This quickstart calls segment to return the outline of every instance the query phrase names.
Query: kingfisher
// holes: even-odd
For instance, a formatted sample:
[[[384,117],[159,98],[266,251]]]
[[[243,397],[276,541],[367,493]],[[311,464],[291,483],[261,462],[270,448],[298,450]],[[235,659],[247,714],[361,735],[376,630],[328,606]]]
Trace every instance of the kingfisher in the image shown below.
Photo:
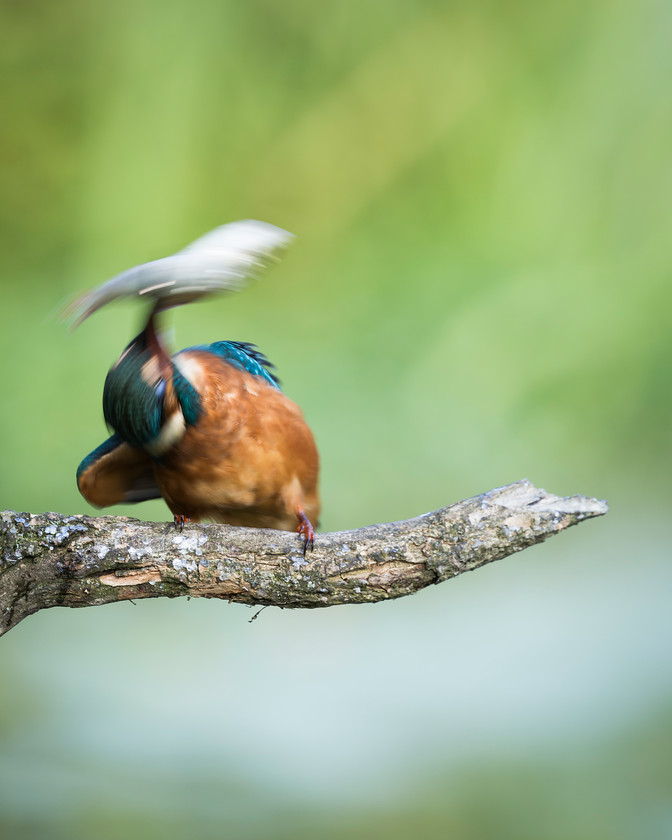
[[[77,470],[77,485],[84,498],[96,508],[163,497],[173,515],[175,526],[182,529],[186,523],[208,520],[232,525],[298,531],[304,550],[313,546],[320,507],[318,488],[319,459],[314,439],[299,407],[282,392],[274,367],[253,343],[224,341],[190,347],[172,355],[166,347],[158,324],[161,311],[216,291],[231,291],[279,245],[279,229],[255,221],[222,226],[176,255],[128,270],[76,303],[80,322],[103,304],[122,295],[140,295],[154,300],[143,329],[128,345],[108,372],[103,389],[103,414],[113,434],[84,459]],[[205,250],[212,265],[209,272],[203,268]],[[191,258],[171,263],[189,252]]]

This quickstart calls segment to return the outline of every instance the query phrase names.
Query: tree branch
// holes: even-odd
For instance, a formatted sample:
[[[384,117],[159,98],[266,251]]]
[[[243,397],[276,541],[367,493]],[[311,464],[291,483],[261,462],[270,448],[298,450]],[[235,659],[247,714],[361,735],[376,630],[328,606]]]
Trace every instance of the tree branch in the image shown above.
[[[524,480],[410,520],[333,533],[318,534],[314,551],[304,557],[298,536],[289,532],[210,525],[188,525],[181,534],[171,526],[121,517],[66,516],[53,513],[34,515],[6,511],[0,515],[0,636],[37,610],[55,606],[82,607],[140,598],[192,596],[290,608],[309,608],[372,602],[405,596],[533,545],[585,519],[605,514],[607,503],[581,496],[563,498],[546,493]]]

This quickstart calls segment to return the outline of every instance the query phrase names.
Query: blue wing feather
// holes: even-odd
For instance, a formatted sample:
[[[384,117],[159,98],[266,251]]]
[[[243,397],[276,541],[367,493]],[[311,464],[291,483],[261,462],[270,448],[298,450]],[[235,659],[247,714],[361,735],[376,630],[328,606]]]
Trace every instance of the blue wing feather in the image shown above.
[[[93,464],[119,447],[124,441],[116,434],[114,434],[106,440],[84,458],[78,467],[76,475],[77,481],[85,471]]]
[[[259,377],[278,389],[280,388],[280,380],[273,372],[275,367],[255,345],[247,342],[227,341],[220,341],[208,345],[204,345],[188,348],[188,350],[197,350],[210,352],[228,362],[237,368]]]

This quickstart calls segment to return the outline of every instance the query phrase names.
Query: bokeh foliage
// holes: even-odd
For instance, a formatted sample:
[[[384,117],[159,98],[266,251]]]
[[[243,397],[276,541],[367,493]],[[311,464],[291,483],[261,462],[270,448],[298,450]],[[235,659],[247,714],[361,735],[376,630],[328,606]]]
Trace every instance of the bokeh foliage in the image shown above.
[[[643,565],[666,550],[654,522],[669,509],[672,338],[669,230],[672,226],[671,6],[661,0],[535,2],[530,0],[305,2],[81,2],[0,5],[3,129],[0,140],[3,392],[0,504],[16,509],[89,512],[72,480],[77,462],[105,436],[99,400],[105,371],[139,324],[140,313],[130,306],[109,307],[69,337],[55,316],[66,299],[133,264],[170,253],[219,223],[250,216],[282,225],[298,235],[284,263],[239,297],[193,306],[171,316],[177,346],[227,338],[256,341],[277,365],[287,391],[303,408],[318,437],[323,465],[324,528],[334,529],[408,516],[525,476],[559,493],[584,492],[609,498],[614,508],[600,540],[567,542],[599,575],[612,576],[614,549],[626,631],[645,646],[651,630],[628,622],[629,559]],[[361,818],[337,812],[338,795],[306,813],[270,809],[249,836],[281,837],[319,825],[325,837],[367,831],[367,836],[546,837],[651,837],[670,820],[669,804],[629,801],[613,764],[639,758],[649,770],[658,760],[620,736],[589,758],[580,751],[553,764],[541,754],[509,766],[496,751],[450,789],[399,804],[379,798]],[[16,740],[45,710],[30,697],[55,678],[43,672],[27,677],[21,662],[40,662],[41,635],[58,626],[79,662],[99,655],[98,645],[131,619],[46,615],[5,640],[1,718],[13,756],[44,754]],[[159,792],[149,802],[90,803],[65,816],[52,802],[49,770],[37,779],[26,773],[45,801],[34,820],[6,802],[7,827],[26,836],[167,836],[195,820],[196,799],[163,819]],[[668,708],[671,685],[643,676],[643,691],[657,717],[632,721],[635,743],[670,743]],[[440,592],[430,600],[370,613],[360,629],[366,639],[379,623],[422,621],[423,610],[441,608]],[[504,570],[475,583],[466,621],[488,624],[478,601],[517,577]],[[272,796],[260,781],[241,788],[231,767],[223,777],[227,803]],[[361,654],[336,615],[323,628],[325,643]],[[104,681],[119,679],[134,638],[123,635]],[[199,620],[202,633],[232,632],[232,620],[210,610]],[[151,612],[161,633],[187,614],[171,603]],[[81,669],[73,667],[71,693],[62,694],[63,705],[88,697]],[[553,590],[535,594],[557,604],[570,590],[556,571]],[[604,691],[626,694],[632,678],[626,667]],[[616,634],[621,616],[602,603],[594,607]],[[158,503],[125,512],[162,520],[166,509]],[[530,785],[535,792],[529,834],[521,817]],[[574,617],[591,639],[590,602]],[[260,651],[250,644],[246,680],[259,665]],[[343,685],[356,694],[353,674],[341,663]],[[202,826],[219,837],[216,808]],[[242,838],[251,826],[242,816],[231,831]],[[562,544],[547,555],[567,569]],[[670,630],[654,604],[655,628]],[[135,674],[149,693],[153,674]],[[294,638],[278,618],[272,631]],[[618,661],[617,638],[604,648]],[[419,745],[412,766],[425,767]],[[563,721],[570,739],[577,720]]]

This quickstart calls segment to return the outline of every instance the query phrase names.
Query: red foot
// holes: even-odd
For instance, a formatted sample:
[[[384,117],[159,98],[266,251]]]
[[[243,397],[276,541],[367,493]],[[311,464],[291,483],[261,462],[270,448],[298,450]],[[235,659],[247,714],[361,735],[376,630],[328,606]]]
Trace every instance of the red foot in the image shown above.
[[[178,526],[181,533],[184,528],[185,524],[190,523],[190,517],[183,515],[174,515],[174,525],[177,530]]]
[[[314,531],[311,523],[303,511],[298,511],[297,515],[299,522],[297,530],[300,536],[304,538],[303,552],[305,556],[309,544],[312,551],[314,549]]]

